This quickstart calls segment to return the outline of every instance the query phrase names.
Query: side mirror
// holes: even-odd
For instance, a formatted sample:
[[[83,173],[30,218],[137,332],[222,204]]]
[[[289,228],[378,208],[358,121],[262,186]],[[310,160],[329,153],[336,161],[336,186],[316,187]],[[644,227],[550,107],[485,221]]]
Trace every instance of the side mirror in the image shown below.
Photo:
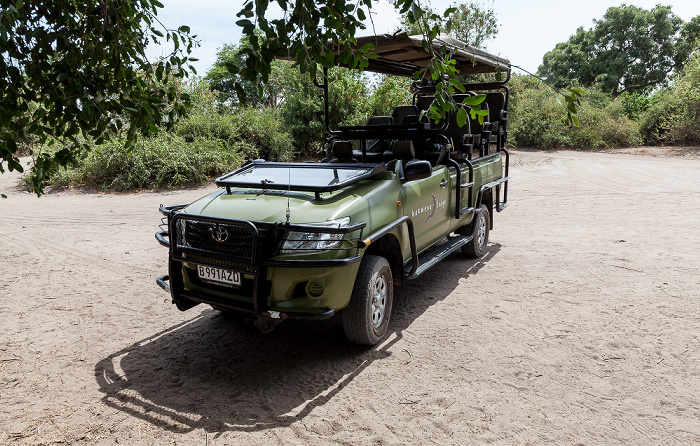
[[[432,166],[429,161],[423,160],[412,160],[407,163],[404,167],[404,181],[413,181],[421,179],[429,178],[432,173]]]

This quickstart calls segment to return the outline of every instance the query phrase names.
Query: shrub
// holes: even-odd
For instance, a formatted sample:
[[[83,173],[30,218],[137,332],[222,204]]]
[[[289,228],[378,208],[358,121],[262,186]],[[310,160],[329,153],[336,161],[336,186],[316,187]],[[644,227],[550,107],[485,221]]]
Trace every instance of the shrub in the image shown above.
[[[626,92],[620,95],[619,99],[621,100],[625,114],[633,121],[638,121],[649,108],[653,102],[652,98],[639,92],[634,91],[632,92]]]
[[[539,148],[598,149],[633,146],[639,144],[640,140],[638,126],[626,116],[623,103],[620,99],[612,100],[610,96],[593,87],[588,89],[589,94],[584,96],[579,111],[580,127],[575,127],[562,123],[561,118],[565,113],[564,108],[553,91],[538,80],[522,76],[514,76],[511,85],[511,96],[509,111],[509,143],[516,146]]]
[[[212,113],[208,114],[201,113],[192,115],[182,121],[176,128],[176,133],[189,141],[193,141],[198,138],[216,141],[224,147],[240,146],[241,141],[246,143],[247,151],[243,153],[244,157],[250,159],[260,157],[274,160],[287,161],[292,159],[294,155],[291,134],[285,130],[280,113],[277,109],[269,108],[257,108],[247,107],[225,114]]]
[[[544,148],[560,147],[564,145],[565,141],[563,133],[564,128],[559,119],[562,115],[561,106],[555,102],[551,100],[552,93],[548,88],[535,79],[521,76],[514,76],[511,83],[511,94],[509,104],[509,144],[523,147]]]
[[[173,188],[203,184],[217,176],[234,169],[247,159],[262,157],[282,161],[292,160],[294,153],[291,136],[282,123],[279,110],[272,108],[243,108],[236,110],[228,110],[218,102],[206,83],[194,78],[190,83],[178,85],[189,93],[193,101],[190,115],[176,124],[174,131],[169,132],[164,129],[155,137],[141,139],[131,151],[125,149],[123,140],[117,139],[101,145],[97,145],[76,165],[60,171],[51,179],[51,184],[58,186],[88,185],[110,190],[121,191],[148,188]],[[60,146],[47,150],[60,150]]]
[[[650,144],[695,145],[700,145],[700,48],[690,58],[684,69],[675,80],[670,88],[656,93],[653,98],[653,104],[643,115],[641,121],[641,132],[646,143]]]
[[[246,143],[239,143],[232,149],[223,147],[214,141],[198,138],[191,143],[186,143],[184,138],[171,134],[162,132],[158,137],[141,139],[131,151],[124,150],[124,141],[116,140],[96,147],[75,167],[60,170],[50,183],[57,186],[86,185],[107,190],[124,191],[147,188],[174,188],[204,184],[212,178],[234,169],[242,163],[243,158],[240,154],[250,150]]]
[[[293,141],[291,135],[286,129],[279,110],[265,107],[255,108],[243,108],[231,115],[232,120],[238,129],[241,140],[252,146],[257,148],[259,157],[271,160],[284,161],[291,161],[294,156]]]

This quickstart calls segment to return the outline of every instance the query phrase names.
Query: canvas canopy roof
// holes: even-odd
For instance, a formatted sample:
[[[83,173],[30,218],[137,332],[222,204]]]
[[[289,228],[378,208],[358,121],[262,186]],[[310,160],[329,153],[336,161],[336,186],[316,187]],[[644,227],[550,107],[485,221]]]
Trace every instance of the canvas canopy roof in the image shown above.
[[[368,43],[374,44],[375,48],[372,52],[379,56],[375,59],[369,59],[369,65],[365,71],[411,77],[418,69],[426,68],[431,58],[430,54],[423,48],[422,43],[423,36],[409,36],[406,32],[395,34],[387,34],[357,38],[357,49]],[[504,73],[510,71],[510,64],[509,60],[496,56],[479,49],[470,46],[458,40],[445,35],[439,35],[433,42],[433,48],[438,49],[444,45],[452,51],[452,56],[461,75],[484,73],[493,73],[499,69]]]

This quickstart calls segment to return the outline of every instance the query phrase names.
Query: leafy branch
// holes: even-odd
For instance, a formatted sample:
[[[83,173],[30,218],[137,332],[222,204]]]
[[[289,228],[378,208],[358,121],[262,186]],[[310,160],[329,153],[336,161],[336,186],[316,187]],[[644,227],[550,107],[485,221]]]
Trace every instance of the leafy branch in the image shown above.
[[[168,127],[187,112],[189,97],[168,79],[186,77],[190,53],[197,44],[187,26],[168,30],[157,18],[157,11],[164,6],[157,0],[64,0],[60,2],[49,0],[0,0],[0,129],[0,160],[6,162],[8,171],[24,171],[18,157],[18,142],[33,137],[39,145],[61,144],[62,148],[54,153],[32,153],[34,161],[30,177],[34,192],[39,196],[43,191],[45,182],[59,167],[75,163],[90,150],[93,144],[100,144],[115,137],[124,137],[127,149],[133,147],[139,135],[152,135],[162,126]],[[172,43],[173,49],[166,57],[154,62],[147,60],[145,49],[150,41],[158,43],[163,39]]]

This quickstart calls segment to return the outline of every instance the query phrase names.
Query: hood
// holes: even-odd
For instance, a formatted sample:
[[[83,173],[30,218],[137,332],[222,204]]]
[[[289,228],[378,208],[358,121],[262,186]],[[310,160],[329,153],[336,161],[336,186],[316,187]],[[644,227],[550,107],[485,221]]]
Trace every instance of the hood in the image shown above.
[[[313,192],[284,191],[272,190],[250,190],[239,188],[231,188],[230,195],[223,189],[210,194],[192,203],[185,208],[185,212],[214,217],[269,222],[286,221],[286,211],[289,200],[290,216],[290,222],[295,224],[319,222],[347,216],[356,207],[355,203],[363,201],[364,197],[371,195],[371,191],[382,182],[368,180],[359,182],[351,187],[338,191],[321,193],[318,199]]]

